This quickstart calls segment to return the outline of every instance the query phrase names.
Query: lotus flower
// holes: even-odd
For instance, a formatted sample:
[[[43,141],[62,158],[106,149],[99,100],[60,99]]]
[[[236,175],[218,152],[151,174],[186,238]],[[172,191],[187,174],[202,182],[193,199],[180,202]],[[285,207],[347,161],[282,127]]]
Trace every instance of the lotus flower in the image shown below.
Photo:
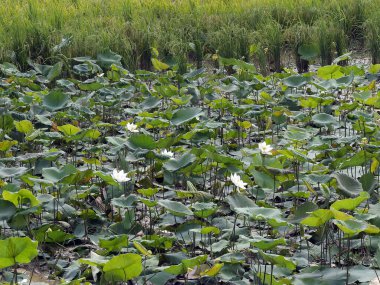
[[[118,171],[117,169],[114,169],[111,175],[113,179],[120,183],[122,182],[126,182],[130,180],[132,179],[128,178],[126,172],[125,174],[123,170]]]
[[[162,150],[160,154],[163,156],[170,158],[172,158],[174,155],[174,153],[170,151],[166,150],[168,149],[163,149],[165,150]]]
[[[132,123],[127,123],[126,126],[127,130],[134,133],[137,132],[138,132],[137,125],[136,125]]]
[[[272,155],[272,152],[271,151],[273,150],[272,146],[268,144],[268,146],[265,141],[263,142],[258,144],[258,146],[262,154]]]
[[[244,189],[246,189],[246,185],[248,184],[242,181],[240,176],[239,175],[235,173],[236,174],[231,174],[230,178],[234,185],[235,185],[239,188]]]

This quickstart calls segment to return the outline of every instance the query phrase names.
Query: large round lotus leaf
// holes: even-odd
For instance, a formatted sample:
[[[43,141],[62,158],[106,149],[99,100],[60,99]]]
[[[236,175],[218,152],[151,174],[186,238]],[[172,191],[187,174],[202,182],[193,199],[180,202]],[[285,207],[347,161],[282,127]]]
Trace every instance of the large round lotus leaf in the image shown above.
[[[89,62],[85,62],[87,63],[78,64],[73,66],[73,71],[78,74],[83,76],[85,75],[89,75],[94,73],[98,71],[100,72],[101,71],[100,67]],[[93,67],[95,66],[99,67],[99,70],[96,70],[98,69]]]
[[[120,252],[121,249],[128,246],[128,235],[123,234],[123,235],[109,237],[105,239],[99,239],[99,246],[109,251]]]
[[[187,207],[181,203],[176,201],[165,200],[161,200],[157,203],[160,205],[165,208],[173,214],[173,215],[178,216],[186,216],[193,215],[192,211],[187,208],[189,207]]]
[[[27,237],[12,237],[0,241],[0,268],[4,268],[12,266],[16,264],[23,264],[30,263],[38,254],[37,245],[38,247],[38,241],[33,241]]]
[[[339,86],[336,80],[334,79],[327,79],[329,80],[324,80],[320,82],[315,82],[314,85],[319,89],[324,90],[324,91],[338,88]]]
[[[67,125],[59,126],[56,128],[66,136],[72,136],[76,134],[80,131],[80,128],[79,128],[75,126],[70,124],[65,124]]]
[[[76,173],[77,170],[73,165],[69,164],[68,164],[63,167],[59,169],[55,167],[48,168],[44,168],[42,171],[42,174],[44,178],[48,180],[53,182],[57,182],[68,176],[73,174]]]
[[[188,153],[176,159],[171,159],[164,163],[163,167],[167,170],[171,172],[174,172],[184,168],[188,166],[196,160],[196,156],[190,153]]]
[[[366,230],[368,226],[365,222],[353,219],[344,221],[340,220],[334,220],[334,224],[342,231],[347,235],[350,236],[358,234]]]
[[[257,207],[257,206],[254,201],[249,198],[245,195],[239,194],[235,194],[231,195],[226,198],[226,202],[229,204],[231,209],[235,211],[240,208],[245,208],[252,209]]]
[[[44,106],[50,111],[56,111],[62,109],[67,106],[67,105],[70,100],[70,96],[60,91],[51,91],[50,93],[43,98],[43,106]]]
[[[341,173],[335,173],[333,176],[335,177],[338,183],[338,187],[342,192],[345,196],[352,197],[357,195],[364,190],[363,189],[361,183],[357,180],[345,174]]]
[[[251,213],[252,217],[256,220],[262,220],[273,219],[280,220],[282,219],[281,214],[282,214],[280,209],[276,208],[269,208],[261,207],[257,207],[253,209],[252,209]]]
[[[328,66],[323,66],[318,69],[317,71],[317,75],[321,78],[326,80],[329,79],[336,79],[341,77],[344,75],[341,71],[341,69],[342,67],[338,65],[326,65]]]
[[[172,124],[177,126],[182,124],[188,122],[197,117],[202,113],[202,109],[200,108],[191,107],[189,108],[181,109],[175,112],[171,120]]]
[[[2,167],[4,168],[0,168],[0,178],[6,178],[18,176],[24,174],[27,170],[27,168],[23,167],[12,167],[8,168]]]
[[[354,74],[352,72],[349,76],[345,76],[337,79],[336,81],[340,88],[341,87],[347,87],[353,82],[354,78]]]
[[[34,196],[32,192],[27,189],[20,189],[20,190],[16,192],[4,191],[2,192],[3,199],[12,202],[15,206],[19,206],[25,203],[30,203],[31,207],[34,207],[40,204],[40,201]]]
[[[156,146],[157,145],[153,138],[151,136],[143,134],[134,134],[136,135],[133,135],[127,140],[126,144],[131,150],[144,149],[149,150],[153,150]]]
[[[349,269],[349,283],[352,284],[358,281],[358,282],[362,283],[371,281],[372,280],[376,280],[376,282],[372,282],[369,284],[379,284],[378,280],[377,273],[374,269],[361,265],[356,265],[358,266],[354,266]]]
[[[83,90],[84,91],[95,91],[101,89],[103,86],[104,85],[96,81],[92,81],[90,82],[86,81],[86,83],[82,83],[78,84],[79,89]]]
[[[111,51],[106,51],[108,52],[100,53],[97,56],[97,62],[99,65],[100,66],[104,68],[108,68],[113,64],[117,65],[121,65],[121,61],[122,57],[119,55]]]
[[[105,274],[105,279],[112,282],[119,281],[127,281],[137,277],[140,275],[143,269],[142,263],[142,259],[140,255],[131,253],[123,254],[114,257],[110,260],[104,265],[103,270]]]
[[[148,110],[153,108],[158,107],[162,100],[160,98],[152,96],[148,96],[139,106],[140,108],[144,110]]]
[[[288,77],[283,80],[283,84],[284,84],[287,86],[294,88],[298,88],[307,84],[310,80],[311,79],[303,76],[297,75],[293,75]]]
[[[317,114],[312,117],[312,121],[317,124],[320,125],[324,126],[337,124],[337,122],[335,118],[331,115],[324,113],[321,113]]]
[[[319,268],[321,267],[314,267],[308,268],[300,273],[294,276],[294,283],[292,284],[299,285],[328,285],[332,284],[337,285],[342,285],[346,284],[346,272],[340,268]]]
[[[139,200],[137,196],[133,194],[130,195],[126,197],[122,196],[117,198],[113,198],[110,203],[116,207],[123,208],[128,208],[133,206],[133,204]]]

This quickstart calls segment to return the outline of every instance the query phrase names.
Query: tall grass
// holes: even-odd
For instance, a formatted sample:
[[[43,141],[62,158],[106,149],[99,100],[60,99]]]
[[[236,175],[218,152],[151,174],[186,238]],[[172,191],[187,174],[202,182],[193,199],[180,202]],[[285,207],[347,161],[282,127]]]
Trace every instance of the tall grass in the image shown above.
[[[377,37],[379,26],[377,7],[380,7],[380,0],[232,0],[215,0],[211,1],[199,0],[76,0],[3,0],[0,9],[0,61],[12,61],[25,68],[29,58],[47,63],[53,61],[52,47],[60,42],[63,37],[72,37],[72,44],[61,51],[65,56],[94,55],[102,51],[110,49],[122,55],[125,64],[131,69],[142,68],[150,69],[151,47],[156,47],[162,56],[175,60],[193,59],[200,68],[205,56],[217,52],[222,56],[249,59],[249,47],[253,45],[268,49],[269,61],[274,61],[275,69],[279,69],[281,64],[281,55],[285,49],[294,48],[290,43],[292,39],[288,32],[302,26],[319,27],[322,35],[321,25],[329,25],[335,29],[327,35],[332,38],[324,43],[316,31],[312,37],[321,45],[321,52],[327,52],[322,58],[326,58],[323,63],[330,62],[328,51],[333,56],[352,46],[365,44],[375,58],[378,41]]]
[[[380,12],[377,11],[372,17],[368,18],[364,24],[365,34],[366,40],[372,59],[372,63],[375,64],[380,63]]]
[[[313,43],[314,39],[313,34],[315,34],[315,28],[305,23],[300,22],[300,23],[294,25],[288,28],[284,33],[284,37],[287,41],[288,46],[295,59],[296,66],[299,73],[307,72],[309,67],[309,61],[301,58],[301,55],[299,54],[299,50],[301,46],[310,45]]]
[[[277,72],[281,72],[281,50],[283,43],[283,34],[281,25],[277,21],[273,20],[266,23],[258,32],[257,36],[257,40],[260,40],[265,48],[268,58],[268,62],[273,65],[272,70]]]

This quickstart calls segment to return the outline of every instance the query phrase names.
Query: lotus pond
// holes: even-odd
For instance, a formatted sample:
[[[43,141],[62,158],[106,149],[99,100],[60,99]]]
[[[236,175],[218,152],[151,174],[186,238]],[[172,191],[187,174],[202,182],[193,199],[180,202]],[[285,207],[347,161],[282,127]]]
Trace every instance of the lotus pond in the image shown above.
[[[312,73],[297,74],[291,71],[264,76],[257,73],[254,66],[239,60],[221,58],[218,70],[194,69],[190,66],[169,66],[155,58],[151,61],[157,72],[137,71],[132,74],[120,65],[121,56],[108,52],[94,58],[84,57],[69,59],[50,66],[31,63],[31,69],[25,72],[8,63],[1,64],[0,99],[0,253],[1,283],[29,283],[30,277],[41,272],[58,284],[309,284],[378,284],[380,256],[379,238],[380,216],[379,192],[380,140],[380,94],[377,81],[380,65],[352,66],[327,65]]]

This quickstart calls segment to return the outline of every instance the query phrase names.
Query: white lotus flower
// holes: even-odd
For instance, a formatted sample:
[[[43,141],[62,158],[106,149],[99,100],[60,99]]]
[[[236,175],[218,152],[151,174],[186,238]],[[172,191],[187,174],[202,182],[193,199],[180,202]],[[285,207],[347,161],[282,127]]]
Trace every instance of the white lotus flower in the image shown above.
[[[113,179],[120,183],[122,182],[126,182],[130,180],[131,180],[131,179],[127,177],[127,173],[126,172],[125,174],[123,170],[119,171],[116,169],[114,169],[111,175]]]
[[[132,123],[127,123],[126,126],[127,130],[131,132],[138,132],[137,125],[136,125]]]
[[[19,283],[19,284],[23,285],[26,284],[24,285],[29,284],[28,279],[22,279]]]
[[[258,146],[262,154],[272,155],[272,152],[271,151],[273,150],[272,146],[268,144],[268,146],[265,141],[263,142],[258,144]]]
[[[238,186],[237,187],[242,189],[246,189],[246,185],[249,184],[242,181],[240,176],[238,174],[234,173],[235,174],[231,174],[230,178],[234,185]]]
[[[163,149],[165,150],[162,150],[160,154],[163,156],[170,158],[172,158],[174,155],[174,153],[170,151],[166,150],[168,149]]]

